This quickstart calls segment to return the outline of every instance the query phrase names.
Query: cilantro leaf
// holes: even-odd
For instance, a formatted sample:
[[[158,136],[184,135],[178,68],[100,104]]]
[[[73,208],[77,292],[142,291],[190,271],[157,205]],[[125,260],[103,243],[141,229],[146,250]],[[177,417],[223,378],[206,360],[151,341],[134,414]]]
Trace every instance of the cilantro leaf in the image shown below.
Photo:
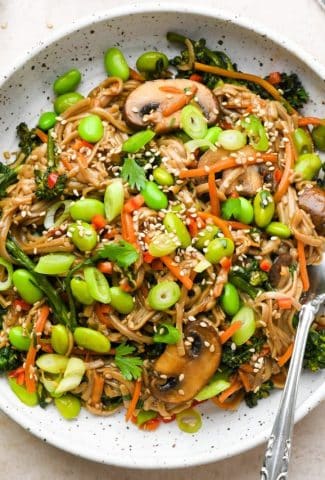
[[[230,218],[238,216],[240,214],[241,206],[239,198],[229,198],[222,204],[221,209],[222,218],[226,219],[224,220],[229,220]]]
[[[126,158],[122,167],[121,174],[123,180],[127,181],[132,189],[136,188],[140,191],[145,185],[146,181],[146,177],[144,169],[132,158]]]
[[[121,344],[116,348],[115,359],[115,364],[120,370],[122,374],[127,380],[131,381],[131,380],[140,378],[142,372],[141,368],[143,364],[143,360],[139,357],[133,357],[127,356],[135,351],[135,347],[125,344]]]
[[[133,245],[123,240],[118,241],[120,242],[112,242],[107,244],[100,249],[91,259],[95,262],[101,259],[107,259],[117,263],[121,268],[127,268],[138,260],[139,256],[138,252]]]

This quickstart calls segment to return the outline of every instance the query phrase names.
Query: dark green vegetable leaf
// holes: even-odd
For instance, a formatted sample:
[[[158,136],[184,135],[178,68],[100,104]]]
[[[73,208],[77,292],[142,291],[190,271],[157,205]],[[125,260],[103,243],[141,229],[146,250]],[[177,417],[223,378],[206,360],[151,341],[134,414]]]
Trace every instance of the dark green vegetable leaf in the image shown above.
[[[135,351],[135,347],[125,344],[121,344],[116,348],[115,359],[115,364],[120,370],[122,374],[127,380],[131,381],[131,380],[140,378],[142,372],[141,368],[143,364],[143,360],[139,357],[135,356],[135,357],[128,356]]]
[[[237,369],[241,364],[249,362],[251,358],[255,353],[259,353],[263,347],[266,341],[266,337],[258,337],[254,336],[250,338],[250,342],[238,347],[234,350],[231,349],[231,341],[227,342],[223,345],[222,358],[221,363],[223,367],[227,367],[233,370]]]
[[[236,218],[236,216],[240,215],[241,209],[241,204],[239,198],[230,198],[226,200],[228,201],[223,202],[221,208],[221,214],[223,219],[229,220],[232,218]]]
[[[17,368],[21,363],[21,359],[19,353],[9,346],[7,346],[0,349],[0,373],[1,373],[13,370]]]
[[[7,194],[7,188],[11,185],[17,181],[18,169],[19,168],[11,168],[8,166],[1,163],[0,164],[0,198],[5,197]]]
[[[101,259],[107,259],[117,263],[121,268],[127,268],[138,260],[139,256],[138,252],[133,245],[123,240],[118,241],[120,242],[112,242],[107,244],[103,247],[92,257],[92,261],[95,262]]]
[[[146,181],[146,177],[144,169],[132,158],[126,158],[122,167],[121,174],[122,178],[129,183],[131,189],[136,188],[140,191],[145,185]]]
[[[30,154],[34,148],[41,144],[41,141],[35,133],[35,129],[29,129],[26,123],[22,122],[16,128],[17,134],[19,138],[19,146],[22,151],[26,156],[30,155]]]
[[[270,392],[273,388],[273,382],[270,380],[261,385],[260,389],[256,392],[249,392],[245,394],[245,401],[248,407],[252,408],[256,406],[258,402],[258,400],[266,398],[270,395]]]
[[[52,168],[53,167],[49,167],[44,173],[38,170],[35,170],[35,180],[37,187],[35,194],[38,199],[49,200],[53,200],[63,194],[65,187],[67,179],[66,175],[59,175],[55,184],[52,188],[49,185],[49,176],[54,173],[55,173]]]
[[[304,358],[304,367],[309,369],[314,372],[319,370],[325,368],[325,328],[320,330],[310,330],[308,336],[306,348]]]

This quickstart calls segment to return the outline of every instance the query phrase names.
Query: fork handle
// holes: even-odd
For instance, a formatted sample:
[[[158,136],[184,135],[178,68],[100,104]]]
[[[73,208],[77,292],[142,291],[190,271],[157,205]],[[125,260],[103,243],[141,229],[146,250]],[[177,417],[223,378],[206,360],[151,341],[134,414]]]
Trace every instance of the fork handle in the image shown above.
[[[267,446],[262,469],[261,470],[261,480],[284,480],[288,478],[288,472],[295,408],[299,379],[301,372],[305,348],[309,329],[319,308],[319,305],[313,305],[314,301],[304,305],[300,312],[294,347],[286,382],[273,428]]]

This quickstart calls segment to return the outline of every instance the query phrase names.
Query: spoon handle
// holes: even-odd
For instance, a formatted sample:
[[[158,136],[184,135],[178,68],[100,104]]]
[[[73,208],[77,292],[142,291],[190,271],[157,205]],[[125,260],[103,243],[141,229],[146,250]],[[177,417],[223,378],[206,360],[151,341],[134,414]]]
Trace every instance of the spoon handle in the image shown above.
[[[288,478],[288,472],[295,408],[299,379],[301,372],[305,348],[309,329],[319,308],[319,304],[315,305],[314,302],[309,302],[302,307],[299,317],[299,322],[296,334],[293,352],[285,386],[278,411],[270,437],[267,446],[262,469],[261,470],[261,480],[284,480]]]

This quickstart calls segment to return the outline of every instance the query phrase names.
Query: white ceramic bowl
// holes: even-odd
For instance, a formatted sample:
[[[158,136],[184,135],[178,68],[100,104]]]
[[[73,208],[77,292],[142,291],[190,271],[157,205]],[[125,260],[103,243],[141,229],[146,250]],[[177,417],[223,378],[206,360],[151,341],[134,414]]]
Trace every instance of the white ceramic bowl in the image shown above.
[[[306,110],[309,114],[325,116],[323,107],[325,69],[295,46],[246,20],[214,10],[207,11],[199,7],[187,7],[173,3],[167,6],[143,7],[138,8],[134,6],[110,11],[107,15],[93,16],[74,27],[73,31],[57,33],[56,40],[48,45],[40,45],[26,56],[6,78],[0,89],[0,151],[11,149],[16,145],[15,128],[22,120],[33,126],[41,110],[49,110],[52,97],[52,83],[56,76],[74,66],[83,72],[82,92],[86,93],[104,77],[103,53],[108,46],[120,45],[132,65],[139,54],[146,50],[157,49],[172,55],[175,49],[164,39],[167,30],[185,33],[194,38],[206,37],[209,45],[224,49],[242,70],[264,75],[273,70],[298,72],[313,98]],[[173,423],[161,426],[156,432],[146,433],[125,422],[122,413],[107,418],[95,417],[84,411],[77,421],[65,422],[51,406],[45,410],[38,407],[29,409],[20,403],[8,387],[5,380],[0,380],[0,408],[19,424],[45,441],[72,453],[95,461],[127,467],[144,468],[164,468],[181,467],[206,463],[229,457],[249,449],[266,440],[270,431],[279,400],[279,393],[273,393],[269,399],[261,401],[255,409],[249,409],[243,405],[236,413],[224,413],[208,402],[200,408],[203,413],[203,428],[195,435],[184,434]],[[302,418],[325,397],[325,372],[312,375],[304,373],[300,388],[296,420]]]

